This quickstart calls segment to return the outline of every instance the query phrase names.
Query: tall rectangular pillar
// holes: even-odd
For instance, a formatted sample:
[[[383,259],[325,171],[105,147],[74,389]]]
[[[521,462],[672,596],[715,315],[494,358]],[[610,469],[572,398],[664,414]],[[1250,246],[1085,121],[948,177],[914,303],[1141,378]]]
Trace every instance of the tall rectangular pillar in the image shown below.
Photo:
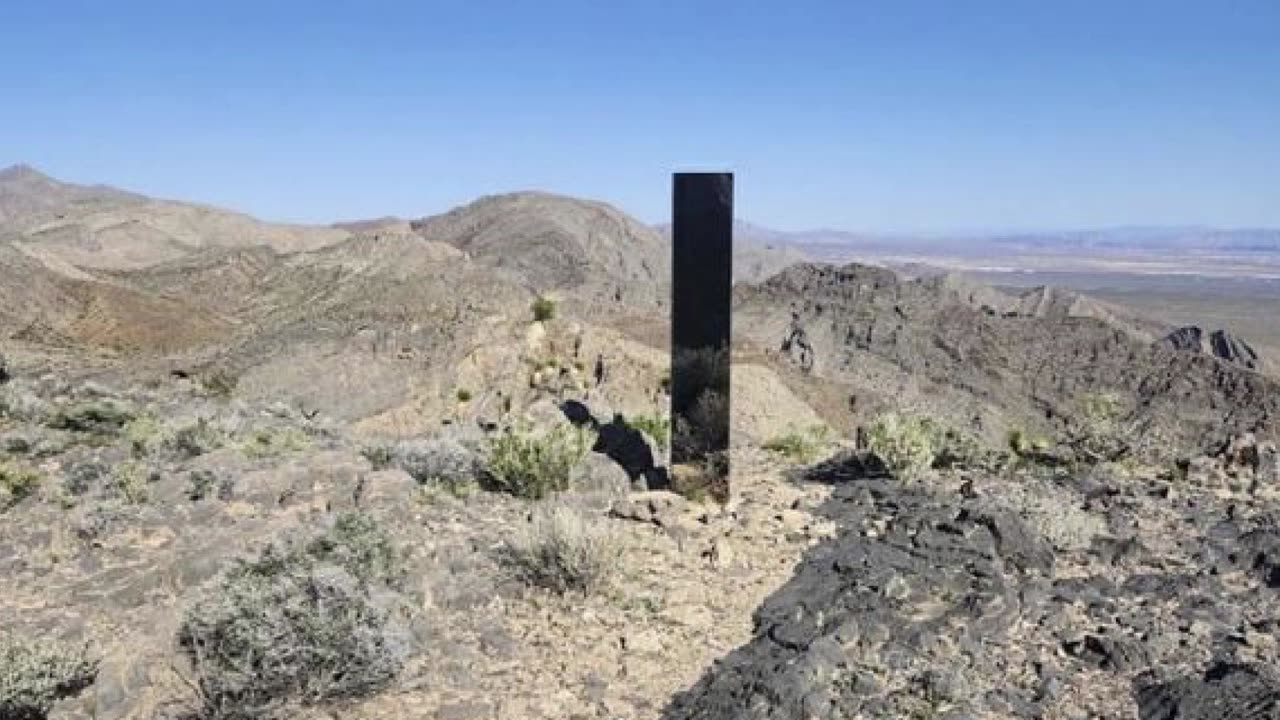
[[[727,501],[729,474],[731,300],[732,287],[733,177],[732,173],[678,173],[674,175],[672,228],[673,260],[671,414],[673,432],[671,457],[674,489],[689,492],[702,491]]]

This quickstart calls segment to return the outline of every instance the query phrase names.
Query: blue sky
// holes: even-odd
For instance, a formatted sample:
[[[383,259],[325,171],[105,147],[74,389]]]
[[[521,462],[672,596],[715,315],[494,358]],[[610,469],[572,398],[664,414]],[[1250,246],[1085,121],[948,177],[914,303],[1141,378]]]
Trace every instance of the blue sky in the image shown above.
[[[913,231],[1062,228],[1134,224],[1280,225],[1280,2],[1074,1],[802,2],[568,2],[271,2],[64,2],[0,3],[0,165],[26,161],[58,177],[227,206],[270,219],[325,222],[390,214],[418,217],[488,193],[534,188],[604,199],[652,223],[667,218],[672,170],[735,170],[739,216],[777,227]]]

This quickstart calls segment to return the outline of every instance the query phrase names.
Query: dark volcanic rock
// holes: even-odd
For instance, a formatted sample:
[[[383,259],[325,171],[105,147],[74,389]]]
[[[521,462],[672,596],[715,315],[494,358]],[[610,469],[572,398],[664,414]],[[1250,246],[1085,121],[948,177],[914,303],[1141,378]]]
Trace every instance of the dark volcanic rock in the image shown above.
[[[1212,494],[1168,496],[1147,492],[1143,481],[1109,476],[1080,481],[1032,476],[968,478],[974,492],[956,492],[957,478],[938,478],[940,484],[901,484],[875,475],[844,458],[811,469],[796,479],[831,482],[836,488],[822,511],[841,529],[837,537],[811,549],[790,581],[758,608],[753,639],[724,658],[668,707],[663,720],[803,720],[832,717],[1140,717],[1144,720],[1278,718],[1276,617],[1280,614],[1280,523],[1258,500],[1222,498]],[[1133,533],[1120,538],[1102,534],[1067,551],[1046,538],[1078,527],[1079,512],[1026,513],[1019,497],[1039,497],[1049,487],[1063,493],[1064,508],[1106,495],[1112,504],[1106,512]],[[1215,662],[1201,678],[1186,673]]]
[[[1158,683],[1143,679],[1136,681],[1134,693],[1138,703],[1140,720],[1274,720],[1280,717],[1280,679],[1273,668],[1219,662],[1213,665],[1200,677],[1185,677]]]
[[[1248,342],[1224,330],[1216,330],[1206,335],[1201,328],[1194,326],[1186,326],[1176,330],[1164,338],[1160,343],[1178,350],[1205,353],[1229,363],[1253,370],[1259,369],[1261,364],[1259,354]]]

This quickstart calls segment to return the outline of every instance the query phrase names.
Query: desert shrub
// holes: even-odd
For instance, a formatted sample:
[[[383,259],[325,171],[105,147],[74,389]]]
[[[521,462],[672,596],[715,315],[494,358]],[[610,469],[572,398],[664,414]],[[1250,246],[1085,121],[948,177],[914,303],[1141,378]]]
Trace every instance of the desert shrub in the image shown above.
[[[1046,452],[1049,447],[1049,441],[1042,437],[1033,435],[1020,428],[1015,428],[1010,430],[1007,436],[1007,444],[1010,451],[1020,457],[1031,456]]]
[[[729,415],[729,398],[724,394],[712,389],[705,389],[696,399],[686,414],[677,416],[673,425],[672,444],[675,451],[673,461],[679,461],[686,457],[700,456],[728,446],[729,439],[725,420]]]
[[[1089,463],[1117,461],[1129,451],[1128,430],[1122,422],[1123,402],[1116,393],[1099,392],[1082,395],[1077,401],[1077,413],[1069,442],[1078,460]]]
[[[95,461],[79,463],[69,468],[64,478],[63,485],[64,490],[71,495],[76,496],[84,495],[96,485],[111,475],[110,469],[103,463]]]
[[[594,431],[562,423],[549,430],[536,431],[525,428],[509,428],[490,441],[487,449],[486,468],[488,475],[498,489],[527,499],[541,499],[554,492],[563,491],[569,487],[571,471],[593,447],[596,437]]]
[[[937,453],[939,432],[927,418],[902,416],[893,412],[880,417],[873,423],[868,434],[869,448],[896,477],[909,480],[919,476],[932,466]]]
[[[403,470],[425,487],[443,489],[455,495],[467,494],[476,486],[482,470],[481,461],[475,452],[461,443],[451,438],[438,437],[402,442],[391,449],[392,459],[391,464]]]
[[[148,484],[158,479],[157,474],[143,462],[134,460],[122,463],[116,468],[113,474],[113,485],[116,491],[126,500],[131,503],[143,503],[148,499],[149,493]]]
[[[162,426],[150,415],[141,415],[129,421],[123,428],[124,435],[134,456],[143,457],[151,454],[159,448],[165,440]]]
[[[191,459],[220,448],[226,443],[226,436],[204,418],[199,418],[195,422],[176,429],[164,442],[165,448],[181,459]],[[267,440],[268,447],[272,439]]]
[[[218,398],[227,399],[233,395],[239,381],[237,377],[229,371],[224,369],[216,369],[200,376],[199,381],[201,387],[207,395]]]
[[[123,404],[109,400],[97,400],[88,402],[77,403],[57,409],[49,419],[48,424],[52,428],[84,433],[103,434],[114,434],[120,432],[135,416],[133,412]]]
[[[16,464],[0,461],[0,510],[7,510],[35,492],[43,481],[43,476],[36,471]]]
[[[389,582],[400,575],[399,560],[386,533],[367,515],[349,514],[339,517],[332,528],[307,541],[283,540],[269,547],[257,558],[239,561],[216,580],[185,612],[178,641],[193,662],[196,683],[204,700],[206,716],[220,718],[282,717],[289,705],[370,694],[388,685],[402,668],[412,645],[403,619],[408,604]]]
[[[0,418],[6,418],[22,421],[42,421],[49,411],[48,403],[26,387],[15,382],[0,386]]]
[[[651,415],[639,415],[627,418],[626,423],[631,427],[639,430],[652,439],[659,450],[665,450],[669,447],[672,427],[670,417],[662,414],[653,414]]]
[[[806,463],[817,460],[827,445],[827,427],[823,425],[815,425],[809,428],[801,429],[793,429],[764,443],[763,449],[770,451],[799,462]]]
[[[552,299],[542,296],[538,296],[533,302],[531,306],[531,311],[536,322],[544,322],[554,319],[556,312],[556,303]]]
[[[361,455],[370,463],[374,470],[382,470],[390,468],[394,466],[396,458],[394,446],[387,444],[381,444],[377,445],[370,445],[361,449]]]
[[[313,445],[312,438],[304,432],[295,428],[262,427],[252,431],[242,442],[240,446],[241,450],[246,456],[259,459],[278,456],[307,449]]]
[[[218,489],[220,484],[217,475],[210,470],[203,469],[190,472],[188,476],[188,483],[187,498],[193,501],[199,501],[213,496]]]
[[[932,466],[939,468],[956,468],[998,470],[1008,466],[1008,453],[1002,449],[994,449],[989,447],[973,434],[953,427],[939,429],[935,428],[935,456]]]
[[[467,403],[474,397],[471,391],[465,388],[461,388],[456,391],[456,398],[460,403]]]
[[[561,594],[572,592],[590,594],[602,589],[617,566],[620,548],[614,536],[599,522],[566,505],[557,503],[538,508],[528,524],[519,528],[503,546],[501,552],[501,561],[527,584]]]
[[[97,664],[89,659],[84,649],[76,648],[44,638],[37,640],[22,639],[8,633],[0,632],[0,717],[9,720],[43,720],[56,702],[61,698],[75,695],[94,682],[97,672]]]

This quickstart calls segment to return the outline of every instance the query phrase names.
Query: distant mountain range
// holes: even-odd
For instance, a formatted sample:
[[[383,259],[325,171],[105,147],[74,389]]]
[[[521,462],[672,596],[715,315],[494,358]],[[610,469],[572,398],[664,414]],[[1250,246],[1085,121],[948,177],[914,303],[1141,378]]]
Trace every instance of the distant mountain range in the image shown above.
[[[1138,226],[1079,230],[981,234],[977,233],[933,234],[864,233],[830,229],[783,231],[741,221],[735,224],[736,236],[753,242],[802,247],[851,248],[877,252],[910,250],[919,251],[974,252],[988,250],[1051,252],[1154,252],[1166,250],[1247,253],[1280,253],[1280,229],[1264,228],[1221,228],[1201,226]]]

